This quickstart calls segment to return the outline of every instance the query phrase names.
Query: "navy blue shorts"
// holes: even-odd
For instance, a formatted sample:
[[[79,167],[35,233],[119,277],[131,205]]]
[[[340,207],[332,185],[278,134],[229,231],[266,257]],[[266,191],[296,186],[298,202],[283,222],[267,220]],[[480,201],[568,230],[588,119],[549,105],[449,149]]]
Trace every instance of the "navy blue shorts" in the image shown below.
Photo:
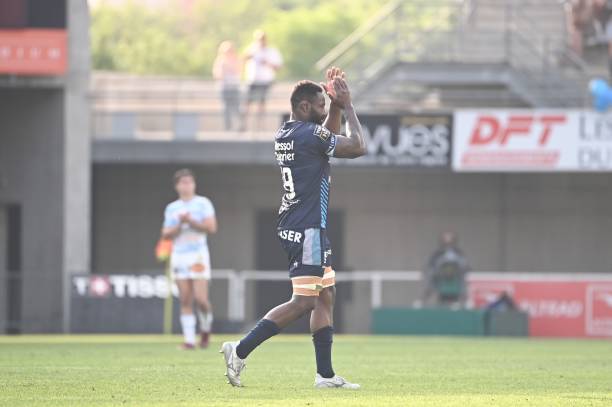
[[[290,278],[305,276],[323,277],[325,269],[331,269],[332,261],[332,253],[331,244],[327,236],[325,229],[311,228],[306,229],[278,229],[277,234],[282,246],[288,257]]]

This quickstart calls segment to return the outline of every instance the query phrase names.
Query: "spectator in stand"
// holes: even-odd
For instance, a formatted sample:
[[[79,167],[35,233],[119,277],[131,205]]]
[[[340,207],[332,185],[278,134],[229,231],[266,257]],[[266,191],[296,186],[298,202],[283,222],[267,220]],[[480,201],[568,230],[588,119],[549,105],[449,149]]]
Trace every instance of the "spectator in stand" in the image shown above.
[[[276,48],[269,46],[266,34],[260,30],[254,32],[254,42],[247,49],[245,53],[245,61],[246,79],[248,86],[248,92],[244,114],[243,130],[245,128],[249,113],[251,103],[257,102],[259,107],[257,117],[257,129],[261,131],[262,125],[262,121],[265,115],[265,107],[267,94],[276,77],[276,73],[281,67],[283,63],[281,54]]]
[[[592,22],[593,16],[593,0],[570,0],[566,2],[566,9],[568,25],[568,31],[570,38],[570,44],[575,53],[582,57],[585,31]]]
[[[240,58],[232,42],[230,41],[224,41],[219,45],[217,56],[213,65],[213,77],[219,83],[224,107],[224,124],[227,131],[237,128],[234,124],[240,122],[240,85],[241,63]]]
[[[610,80],[612,81],[612,0],[595,0],[594,8],[595,16],[596,20],[601,26],[603,30],[607,44],[608,50],[608,63]]]

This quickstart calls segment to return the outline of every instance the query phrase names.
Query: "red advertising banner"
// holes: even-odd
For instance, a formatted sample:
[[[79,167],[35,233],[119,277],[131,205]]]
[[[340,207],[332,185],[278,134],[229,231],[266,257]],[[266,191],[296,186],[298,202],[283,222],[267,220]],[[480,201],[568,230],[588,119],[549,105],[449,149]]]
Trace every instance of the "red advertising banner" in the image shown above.
[[[503,273],[471,273],[468,278],[469,301],[477,308],[485,307],[499,297],[503,292],[507,292],[514,300],[520,309],[526,311],[530,317],[530,336],[565,337],[612,337],[612,274],[569,275],[565,274]]]
[[[61,75],[65,73],[67,68],[67,35],[66,30],[50,29],[27,29],[23,30],[0,30],[0,74],[47,75]]]
[[[612,171],[612,115],[585,110],[459,110],[454,113],[453,142],[453,171],[490,172],[535,172],[580,171],[594,172],[601,171]]]

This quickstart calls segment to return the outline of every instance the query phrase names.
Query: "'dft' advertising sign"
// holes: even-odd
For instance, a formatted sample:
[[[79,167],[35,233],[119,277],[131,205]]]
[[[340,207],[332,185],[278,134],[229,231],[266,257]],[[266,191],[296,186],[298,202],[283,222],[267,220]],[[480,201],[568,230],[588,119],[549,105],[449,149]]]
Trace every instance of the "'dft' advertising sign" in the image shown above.
[[[347,164],[354,165],[365,164],[406,166],[425,169],[430,168],[446,169],[450,168],[450,164],[452,140],[452,115],[444,113],[407,113],[403,114],[384,115],[376,114],[360,114],[359,118],[363,128],[367,149],[367,154],[358,160],[338,160],[334,162],[340,165]]]
[[[612,337],[612,275],[591,275],[577,276],[557,274],[509,273],[472,273],[469,277],[469,299],[476,308],[484,308],[505,292],[512,297],[520,309],[529,313],[530,336],[565,337]]]
[[[498,171],[502,172],[523,171],[612,171],[612,116],[590,111],[566,110],[462,110],[455,112],[453,169],[457,171]]]

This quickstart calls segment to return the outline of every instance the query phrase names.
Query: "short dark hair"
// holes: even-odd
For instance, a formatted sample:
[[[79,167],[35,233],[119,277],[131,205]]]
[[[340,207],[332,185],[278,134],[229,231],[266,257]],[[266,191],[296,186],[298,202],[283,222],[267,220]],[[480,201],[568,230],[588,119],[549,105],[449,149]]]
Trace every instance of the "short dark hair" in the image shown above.
[[[307,100],[311,101],[315,98],[318,93],[323,92],[323,88],[318,84],[312,81],[308,80],[302,80],[295,85],[292,91],[290,99],[291,103],[292,110],[296,110],[300,102]]]
[[[185,168],[181,169],[180,169],[174,173],[174,178],[173,176],[174,181],[174,185],[178,184],[181,178],[186,177],[192,177],[195,181],[195,176],[193,172],[189,169]]]

